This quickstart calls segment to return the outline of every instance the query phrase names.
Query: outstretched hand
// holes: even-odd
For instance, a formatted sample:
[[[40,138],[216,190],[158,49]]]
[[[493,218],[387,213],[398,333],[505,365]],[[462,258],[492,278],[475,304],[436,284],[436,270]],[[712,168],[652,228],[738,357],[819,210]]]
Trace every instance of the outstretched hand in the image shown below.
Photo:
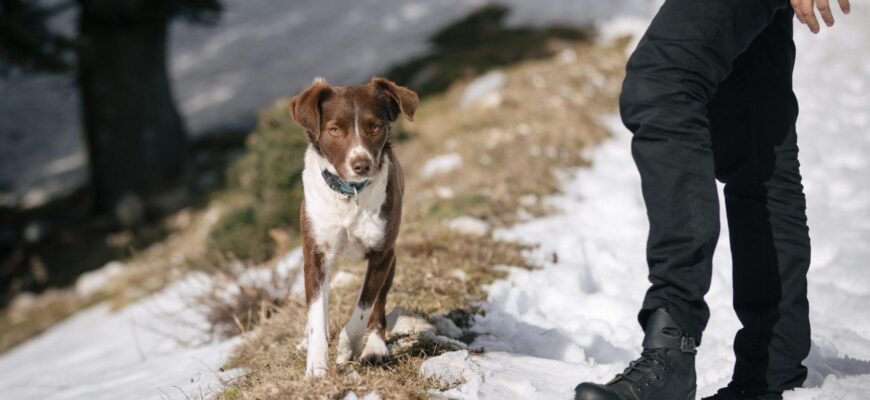
[[[814,33],[820,32],[820,25],[815,13],[816,7],[823,20],[829,28],[835,23],[830,5],[834,0],[790,0],[796,16],[799,21],[804,24]],[[849,0],[836,0],[844,14],[850,14],[850,4]]]

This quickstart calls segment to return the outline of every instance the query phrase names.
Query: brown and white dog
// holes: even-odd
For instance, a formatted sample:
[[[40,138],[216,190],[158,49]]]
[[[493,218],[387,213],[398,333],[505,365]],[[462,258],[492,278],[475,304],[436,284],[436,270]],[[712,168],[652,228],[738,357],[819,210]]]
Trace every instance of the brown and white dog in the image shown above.
[[[412,121],[418,104],[418,97],[414,92],[383,78],[373,78],[368,84],[334,88],[318,77],[309,88],[292,99],[291,108],[293,118],[306,132],[309,143],[306,153],[303,176],[304,196],[300,216],[303,238],[305,292],[308,309],[306,376],[323,376],[327,373],[328,343],[328,300],[330,267],[339,256],[356,261],[367,260],[368,267],[355,309],[340,334],[337,352],[337,364],[358,358],[365,362],[380,363],[388,354],[385,338],[385,301],[393,279],[396,258],[395,243],[400,227],[404,186],[402,170],[390,144],[390,124],[402,114]],[[363,340],[367,327],[371,331],[363,348]]]

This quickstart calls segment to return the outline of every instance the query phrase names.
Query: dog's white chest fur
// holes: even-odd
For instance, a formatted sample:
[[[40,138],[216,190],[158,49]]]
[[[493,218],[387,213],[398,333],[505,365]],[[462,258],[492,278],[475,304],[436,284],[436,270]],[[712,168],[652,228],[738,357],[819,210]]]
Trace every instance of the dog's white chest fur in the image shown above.
[[[326,169],[333,173],[337,173],[332,165],[309,146],[305,155],[305,168],[303,172],[303,181],[306,218],[317,245],[324,253],[329,262],[340,256],[355,261],[361,261],[369,249],[379,249],[383,244],[386,225],[386,221],[380,214],[387,195],[386,190],[390,166],[389,159],[385,159],[381,168],[366,188],[355,197],[348,198],[332,190],[323,179],[321,170]]]

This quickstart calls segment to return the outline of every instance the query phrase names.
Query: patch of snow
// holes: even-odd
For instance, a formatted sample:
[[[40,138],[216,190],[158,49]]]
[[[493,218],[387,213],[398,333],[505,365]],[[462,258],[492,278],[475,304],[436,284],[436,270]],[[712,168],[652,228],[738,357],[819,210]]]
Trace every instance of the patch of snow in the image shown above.
[[[375,392],[371,392],[360,398],[355,392],[351,391],[347,393],[347,395],[342,399],[345,400],[381,400],[381,397]]]
[[[193,274],[158,293],[118,311],[112,311],[108,304],[99,304],[83,311],[55,326],[43,334],[11,350],[0,357],[0,390],[7,399],[92,399],[199,398],[221,392],[222,382],[238,376],[240,371],[220,371],[221,365],[229,359],[230,351],[239,339],[213,340],[208,336],[208,323],[199,311],[189,307],[186,298],[209,288],[210,280],[205,274]]]
[[[578,170],[565,179],[562,194],[546,199],[558,212],[495,233],[497,238],[539,245],[528,257],[543,268],[532,271],[510,267],[508,277],[490,285],[484,316],[477,318],[471,329],[480,335],[469,348],[488,350],[481,356],[462,351],[443,354],[424,363],[420,372],[448,383],[465,382],[457,387],[433,395],[453,399],[532,399],[571,398],[575,384],[583,381],[606,382],[639,353],[642,335],[635,318],[648,285],[644,248],[648,225],[638,176],[630,154],[630,135],[615,117],[607,120],[615,136],[590,153],[592,168]],[[870,300],[870,271],[865,267],[870,255],[870,187],[865,181],[870,171],[870,94],[870,55],[859,38],[870,35],[870,8],[864,7],[838,19],[836,26],[816,37],[809,34],[804,27],[796,23],[797,61],[794,84],[802,107],[798,125],[803,177],[808,199],[808,214],[813,245],[813,264],[808,277],[814,348],[805,363],[811,372],[804,389],[784,394],[786,400],[834,399],[845,400],[866,399],[870,389],[870,314],[865,313]],[[723,224],[711,287],[707,297],[712,315],[697,360],[699,397],[709,395],[729,381],[734,360],[732,342],[739,325],[732,308],[731,269],[727,224]],[[609,32],[633,32],[647,23],[621,21]]]
[[[443,199],[450,199],[454,197],[455,193],[453,189],[449,187],[442,186],[437,188],[436,187],[435,193],[438,198]]]
[[[100,268],[83,274],[76,280],[75,287],[76,294],[81,297],[88,297],[105,288],[107,284],[124,270],[124,264],[118,261],[111,261]]]
[[[470,359],[468,350],[461,350],[442,354],[436,357],[431,358],[425,361],[421,364],[420,371],[424,377],[436,379],[443,384],[449,385],[458,383],[463,381],[468,382],[477,377],[476,373],[468,368],[468,364],[474,361]]]
[[[448,224],[449,228],[454,231],[463,234],[473,236],[484,236],[489,233],[490,226],[486,221],[468,216],[463,216],[452,219]]]
[[[337,271],[330,282],[330,286],[336,288],[345,287],[350,285],[354,283],[358,280],[357,276],[351,273],[344,271]]]
[[[446,174],[462,166],[462,157],[457,153],[448,153],[450,154],[439,155],[428,160],[423,166],[421,170],[421,174],[423,178],[428,178],[440,175]]]
[[[119,310],[112,310],[108,304],[102,303],[80,312],[38,336],[0,356],[0,392],[3,398],[27,400],[106,399],[195,399],[210,398],[223,390],[225,382],[239,376],[243,372],[238,370],[223,371],[221,367],[229,360],[233,349],[242,338],[216,339],[209,334],[211,327],[202,310],[191,305],[196,297],[214,288],[213,278],[203,273],[193,273],[157,293]],[[117,268],[110,263],[96,274],[80,280],[83,290],[97,290]],[[281,259],[275,268],[275,275],[287,277],[298,267],[301,253],[297,248]],[[264,279],[263,267],[256,267],[246,271],[239,279],[253,282]]]
[[[496,70],[486,73],[476,78],[468,84],[460,98],[459,103],[460,107],[465,108],[478,103],[494,103],[493,97],[498,97],[499,90],[505,86],[507,78],[504,72]]]

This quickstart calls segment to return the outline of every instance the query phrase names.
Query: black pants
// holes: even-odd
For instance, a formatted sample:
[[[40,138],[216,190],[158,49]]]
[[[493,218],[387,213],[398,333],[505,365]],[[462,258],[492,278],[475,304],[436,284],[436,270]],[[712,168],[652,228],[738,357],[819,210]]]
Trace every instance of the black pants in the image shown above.
[[[737,359],[733,382],[748,391],[781,391],[800,386],[807,375],[802,363],[810,347],[806,275],[811,257],[796,143],[795,124],[798,108],[791,86],[795,55],[793,39],[793,14],[787,0],[666,0],[629,61],[620,104],[624,124],[633,132],[632,152],[640,173],[650,224],[647,252],[651,285],[639,317],[642,326],[652,309],[665,308],[699,343],[710,314],[703,297],[710,287],[712,258],[720,230],[716,178],[725,183],[725,200],[733,257],[734,307],[743,326],[733,343]]]

